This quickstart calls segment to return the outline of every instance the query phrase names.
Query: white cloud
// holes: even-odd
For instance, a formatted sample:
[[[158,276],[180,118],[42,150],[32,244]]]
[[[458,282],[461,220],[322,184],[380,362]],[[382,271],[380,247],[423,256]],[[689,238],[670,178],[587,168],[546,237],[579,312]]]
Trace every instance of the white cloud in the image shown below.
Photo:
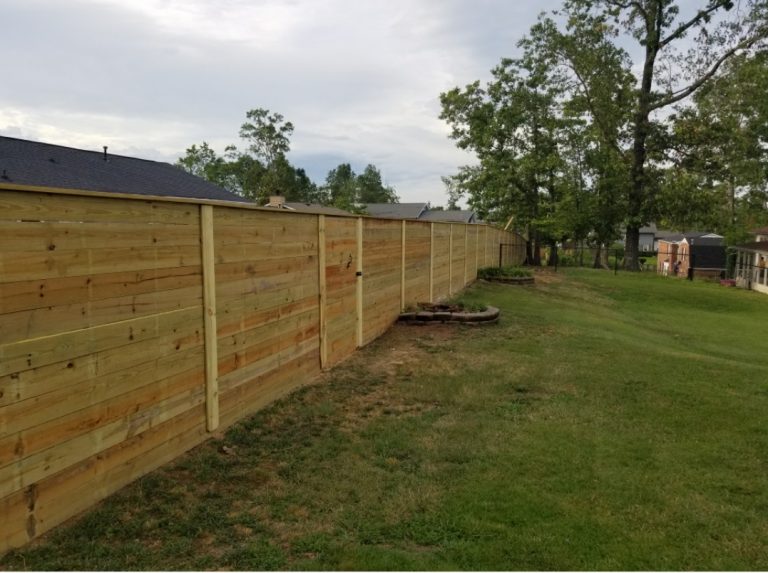
[[[13,89],[0,92],[0,133],[95,149],[107,144],[113,152],[172,161],[190,145],[205,140],[220,150],[228,143],[237,143],[237,132],[247,109],[261,107],[280,112],[295,125],[292,160],[319,180],[340,161],[376,164],[404,201],[446,202],[440,176],[453,174],[460,165],[472,160],[447,138],[448,129],[439,118],[439,92],[488,76],[490,67],[515,51],[514,44],[535,20],[538,11],[558,1],[510,3],[504,0],[459,1],[353,0],[283,1],[222,0],[71,0],[5,0],[3,43],[14,47],[14,57],[5,59],[4,74],[17,79]]]

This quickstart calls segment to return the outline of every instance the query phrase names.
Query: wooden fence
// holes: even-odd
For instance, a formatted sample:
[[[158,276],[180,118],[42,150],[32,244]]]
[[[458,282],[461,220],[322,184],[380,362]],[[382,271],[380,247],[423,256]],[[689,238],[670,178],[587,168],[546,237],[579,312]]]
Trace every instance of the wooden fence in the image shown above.
[[[5,188],[0,191],[0,516],[0,552],[23,544],[206,439],[213,430],[221,430],[300,385],[383,333],[407,304],[444,299],[475,280],[477,268],[498,264],[501,243],[521,244],[521,237],[487,226],[303,214],[222,203]],[[507,263],[515,263],[522,249],[507,250]]]

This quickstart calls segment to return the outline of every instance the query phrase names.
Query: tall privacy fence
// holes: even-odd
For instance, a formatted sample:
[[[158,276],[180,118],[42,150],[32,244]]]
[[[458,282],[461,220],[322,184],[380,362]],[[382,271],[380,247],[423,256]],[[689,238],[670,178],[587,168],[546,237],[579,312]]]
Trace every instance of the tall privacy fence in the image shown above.
[[[317,215],[274,211],[224,203],[105,196],[83,193],[54,193],[0,188],[0,516],[0,552],[23,544],[114,491],[203,441],[212,431],[224,428],[310,379],[383,333],[406,305],[445,298],[474,280],[479,267],[500,264],[520,264],[515,252],[498,246],[523,242],[519,236],[486,226]]]

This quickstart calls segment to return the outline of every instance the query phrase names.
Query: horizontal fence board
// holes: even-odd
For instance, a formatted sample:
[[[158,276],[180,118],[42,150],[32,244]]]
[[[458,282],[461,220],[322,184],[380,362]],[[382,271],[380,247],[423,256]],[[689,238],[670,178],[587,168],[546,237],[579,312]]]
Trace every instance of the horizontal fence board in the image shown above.
[[[88,329],[0,345],[0,376],[16,373],[109,349],[129,345],[137,341],[159,337],[161,333],[171,331],[189,320],[191,314],[195,314],[202,324],[202,313],[199,307],[176,310],[159,315],[155,315],[94,327]]]
[[[194,246],[182,245],[145,248],[126,247],[113,249],[108,247],[97,249],[87,249],[79,251],[11,252],[0,251],[0,283],[7,283],[63,277],[73,277],[105,273],[155,270],[170,267],[200,266],[200,245]]]
[[[148,248],[179,245],[196,246],[200,244],[200,234],[196,224],[175,225],[164,222],[86,222],[35,221],[19,222],[0,219],[0,242],[6,250],[17,252],[62,252],[104,248],[107,244],[111,248]]]
[[[157,360],[138,364],[129,368],[90,379],[80,380],[76,383],[24,400],[16,401],[0,409],[0,428],[9,435],[26,429],[43,427],[49,422],[68,415],[73,412],[83,411],[93,405],[98,404],[105,405],[126,394],[147,389],[178,372],[183,372],[190,368],[200,368],[202,363],[198,346],[161,357]]]
[[[170,461],[206,439],[203,407],[199,407],[176,417],[103,452],[89,457],[86,461],[43,480],[8,498],[11,503],[22,503],[29,510],[20,536],[17,528],[8,528],[15,539],[29,540],[47,531],[145,474]]]
[[[116,322],[168,312],[201,304],[202,296],[200,285],[165,291],[157,291],[111,299],[104,299],[75,304],[55,306],[22,311],[3,315],[0,324],[0,344],[9,343],[17,340],[20,334],[23,338],[36,338],[74,331]]]
[[[0,284],[0,315],[26,310],[96,301],[106,299],[140,295],[153,292],[181,289],[201,284],[201,270],[199,266],[178,266],[180,267],[163,268],[70,277],[30,280]]]
[[[101,198],[19,192],[4,190],[0,192],[0,220],[15,222],[35,221],[70,222],[133,223],[137,225],[144,225],[149,222],[155,222],[167,225],[188,225],[199,226],[199,209],[197,205],[171,203],[162,201],[117,199],[108,197]]]
[[[311,382],[311,378],[320,372],[319,359],[319,346],[315,348],[310,346],[308,350],[289,361],[283,362],[281,369],[274,369],[248,379],[234,389],[221,396],[221,422],[224,427],[229,426],[244,416],[253,413],[273,401],[285,395],[294,389],[307,384]]]
[[[61,396],[82,390],[83,385],[97,383],[99,379],[113,375],[130,376],[132,372],[155,371],[161,374],[167,369],[181,368],[197,352],[202,343],[200,317],[195,313],[184,322],[177,322],[171,330],[156,337],[134,342],[129,345],[109,349],[0,377],[0,406],[10,405],[53,392],[60,392]],[[5,415],[0,408],[0,420]]]
[[[145,402],[138,402],[128,416],[118,418],[108,423],[91,428],[88,432],[69,439],[64,438],[55,445],[41,451],[33,453],[14,463],[0,467],[0,497],[32,484],[86,459],[95,453],[99,453],[145,431],[155,425],[171,419],[177,415],[204,403],[204,373],[200,368],[190,374],[184,373],[178,374],[172,379],[176,385],[170,385],[171,396],[167,396],[162,385],[157,384],[150,395],[144,398]]]

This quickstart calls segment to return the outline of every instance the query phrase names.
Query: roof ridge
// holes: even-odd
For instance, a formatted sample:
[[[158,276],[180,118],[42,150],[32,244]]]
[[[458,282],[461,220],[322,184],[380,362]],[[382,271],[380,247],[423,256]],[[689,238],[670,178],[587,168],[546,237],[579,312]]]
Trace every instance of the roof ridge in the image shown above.
[[[79,152],[80,153],[91,153],[102,157],[105,151],[98,151],[51,143],[35,140],[31,140],[2,135],[0,133],[0,139],[4,139],[16,141],[26,144],[30,144],[55,148]],[[176,166],[165,161],[161,161],[113,153],[108,152],[108,157],[116,157],[133,160],[150,162],[174,167]]]

